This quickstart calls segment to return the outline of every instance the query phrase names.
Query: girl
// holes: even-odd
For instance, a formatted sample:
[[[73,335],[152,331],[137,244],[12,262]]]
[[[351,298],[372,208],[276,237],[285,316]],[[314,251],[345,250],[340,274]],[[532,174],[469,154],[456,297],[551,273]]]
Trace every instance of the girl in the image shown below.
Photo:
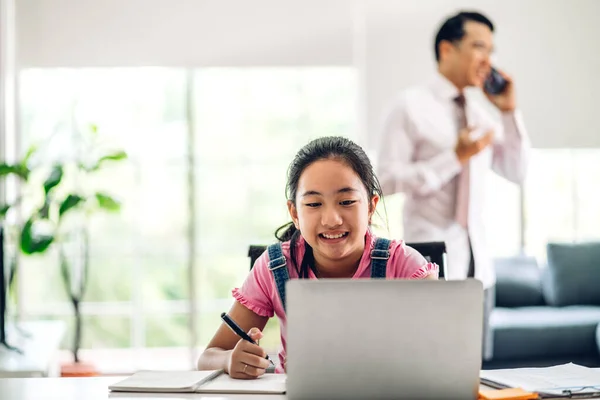
[[[279,355],[280,363],[275,372],[284,372],[286,349],[285,285],[275,283],[282,279],[361,278],[378,277],[382,278],[437,279],[439,266],[427,262],[419,253],[402,242],[376,238],[370,230],[371,219],[381,196],[381,189],[370,162],[363,149],[351,141],[341,137],[324,137],[312,141],[299,151],[289,167],[287,187],[287,205],[292,221],[279,229],[276,234],[282,246],[271,246],[257,261],[241,288],[232,290],[235,301],[229,313],[230,317],[256,341],[262,337],[262,330],[270,317],[276,314],[280,322],[282,349]],[[223,323],[198,360],[199,370],[224,369],[232,378],[251,379],[263,375],[269,364],[264,350],[259,346],[241,339]],[[372,251],[382,251],[388,258],[382,262],[380,257],[371,258]]]

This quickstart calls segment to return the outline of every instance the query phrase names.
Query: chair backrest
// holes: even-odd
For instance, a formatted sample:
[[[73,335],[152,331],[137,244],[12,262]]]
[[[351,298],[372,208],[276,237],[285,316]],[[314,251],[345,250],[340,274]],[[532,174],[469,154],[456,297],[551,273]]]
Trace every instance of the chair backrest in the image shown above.
[[[445,242],[415,242],[413,243],[406,243],[406,245],[413,248],[419,252],[427,261],[435,263],[439,266],[439,279],[444,279],[445,281],[447,275],[446,270],[446,247]]]
[[[267,248],[267,246],[263,245],[250,245],[249,247],[248,256],[250,259],[250,271],[253,267],[255,262],[261,254],[265,252]]]
[[[445,242],[420,242],[418,243],[406,243],[406,245],[415,249],[427,259],[427,261],[435,263],[439,266],[439,278],[445,280],[446,275],[446,247]],[[249,245],[248,257],[250,258],[250,268],[251,270],[257,258],[266,250],[267,246],[263,245]]]

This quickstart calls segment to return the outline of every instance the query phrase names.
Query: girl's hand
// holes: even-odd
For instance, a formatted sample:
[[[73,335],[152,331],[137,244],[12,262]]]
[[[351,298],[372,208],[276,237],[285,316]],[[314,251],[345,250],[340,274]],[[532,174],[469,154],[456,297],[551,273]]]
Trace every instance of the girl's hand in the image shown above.
[[[241,379],[254,379],[266,373],[266,369],[269,365],[269,361],[265,358],[267,353],[259,346],[242,339],[240,339],[230,353],[226,371],[232,378]],[[262,332],[257,328],[252,328],[248,333],[251,338],[256,342],[263,336]]]

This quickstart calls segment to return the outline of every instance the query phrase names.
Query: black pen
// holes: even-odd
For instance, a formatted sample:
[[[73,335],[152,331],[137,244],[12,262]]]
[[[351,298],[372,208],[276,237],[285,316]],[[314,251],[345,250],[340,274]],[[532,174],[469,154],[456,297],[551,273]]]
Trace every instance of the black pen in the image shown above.
[[[222,319],[229,328],[235,333],[243,339],[253,344],[258,345],[248,334],[241,329],[237,323],[230,318],[224,311],[221,315]],[[275,364],[273,362],[268,355],[266,355],[266,359],[273,365]]]

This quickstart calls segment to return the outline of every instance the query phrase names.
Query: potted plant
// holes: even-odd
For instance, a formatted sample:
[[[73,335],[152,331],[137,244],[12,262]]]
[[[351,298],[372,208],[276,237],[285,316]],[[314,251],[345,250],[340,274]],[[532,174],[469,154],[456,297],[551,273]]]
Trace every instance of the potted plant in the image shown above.
[[[110,194],[88,187],[89,178],[100,171],[109,163],[119,162],[127,158],[125,151],[104,148],[98,134],[97,128],[92,124],[85,131],[73,136],[70,142],[73,150],[72,154],[60,160],[53,160],[46,178],[39,190],[42,195],[33,196],[39,199],[39,203],[33,205],[27,213],[20,231],[19,243],[21,251],[27,255],[32,255],[44,253],[53,246],[57,249],[60,272],[67,296],[73,308],[75,323],[71,349],[74,364],[63,366],[63,375],[90,375],[89,366],[82,363],[79,354],[82,338],[82,318],[80,306],[88,284],[89,268],[89,234],[88,221],[91,215],[99,211],[118,212],[121,204]],[[37,168],[48,168],[47,165],[40,164]]]
[[[20,203],[20,199],[16,199],[11,203],[5,201],[7,199],[1,199],[5,202],[0,203],[0,346],[4,346],[7,349],[20,352],[21,350],[8,343],[6,328],[7,326],[9,295],[15,281],[17,263],[14,251],[7,254],[6,238],[10,236],[11,228],[15,228],[14,224],[9,223],[7,218],[11,212]],[[31,147],[27,152],[23,159],[14,163],[8,163],[4,162],[0,163],[0,179],[2,179],[2,184],[6,185],[7,181],[14,177],[20,182],[24,183],[28,181],[30,174],[29,162],[31,157],[35,152],[35,148]]]

